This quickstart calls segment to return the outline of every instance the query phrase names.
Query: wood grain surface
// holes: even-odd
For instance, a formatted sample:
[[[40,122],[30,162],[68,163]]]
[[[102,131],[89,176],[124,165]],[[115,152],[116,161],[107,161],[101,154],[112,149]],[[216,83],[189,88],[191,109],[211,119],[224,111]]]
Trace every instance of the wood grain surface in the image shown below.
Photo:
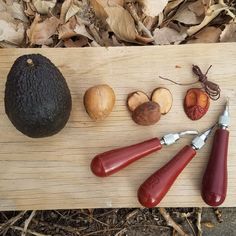
[[[148,176],[167,162],[180,149],[191,141],[192,137],[185,137],[173,146],[165,147],[160,151],[136,162],[113,176],[106,178],[95,177],[90,170],[90,161],[97,154],[108,150],[142,141],[156,136],[160,137],[167,133],[191,129],[203,130],[214,124],[222,111],[227,95],[230,99],[230,112],[231,116],[230,141],[228,160],[228,194],[223,206],[236,206],[236,70],[236,43],[226,44],[206,44],[167,46],[100,48],[56,49],[0,49],[0,210],[44,209],[134,207],[140,206],[137,200],[136,193],[139,186]],[[64,75],[69,85],[73,100],[73,107],[70,119],[65,128],[58,134],[49,138],[37,139],[28,138],[16,130],[10,122],[4,111],[4,92],[7,75],[15,59],[21,54],[40,53],[51,59]],[[161,75],[182,83],[196,81],[196,77],[192,73],[191,64],[198,64],[204,71],[212,64],[212,68],[209,72],[209,79],[219,83],[222,90],[221,99],[217,101],[211,101],[209,112],[199,121],[191,121],[185,115],[182,104],[185,93],[190,86],[179,86],[157,78]],[[212,141],[211,136],[206,146],[202,149],[181,174],[169,192],[160,205],[169,207],[205,206],[200,195],[201,180],[207,162]],[[150,95],[153,89],[160,86],[164,86],[170,89],[173,94],[174,102],[171,110],[158,124],[148,127],[142,127],[134,124],[126,107],[127,94],[136,90],[142,90]],[[115,108],[109,117],[104,122],[92,122],[83,108],[83,94],[91,86],[102,83],[106,83],[113,87],[117,98]]]

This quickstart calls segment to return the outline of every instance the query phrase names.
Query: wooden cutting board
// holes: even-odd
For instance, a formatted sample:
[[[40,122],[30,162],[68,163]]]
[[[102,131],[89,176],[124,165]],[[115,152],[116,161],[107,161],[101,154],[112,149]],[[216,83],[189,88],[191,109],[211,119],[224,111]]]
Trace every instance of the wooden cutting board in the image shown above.
[[[201,131],[213,125],[222,111],[226,96],[230,97],[230,112],[231,116],[230,139],[228,162],[228,194],[223,206],[236,206],[236,69],[236,43],[226,44],[204,44],[171,46],[127,47],[101,48],[55,49],[0,49],[0,56],[0,210],[46,209],[132,207],[140,207],[136,195],[139,185],[152,173],[170,160],[176,152],[191,141],[192,137],[185,137],[173,146],[163,147],[162,151],[140,160],[118,173],[108,178],[97,178],[90,172],[90,162],[96,154],[115,148],[140,142],[156,136],[161,137],[166,133],[194,129]],[[60,133],[50,138],[32,139],[23,135],[15,129],[4,112],[4,91],[7,74],[14,61],[18,56],[30,53],[40,53],[51,59],[59,68],[65,77],[69,85],[73,100],[73,109],[68,124]],[[222,90],[221,99],[217,101],[211,101],[209,112],[199,121],[191,121],[185,115],[182,104],[185,93],[190,86],[179,86],[157,78],[161,75],[182,83],[193,82],[197,80],[191,71],[191,64],[198,64],[204,71],[212,64],[212,68],[209,72],[209,79],[219,83]],[[211,136],[207,144],[184,170],[160,205],[167,207],[205,206],[200,195],[201,180],[207,162],[212,141]],[[137,126],[131,119],[126,107],[127,94],[136,90],[142,90],[150,95],[153,89],[160,86],[164,86],[170,89],[174,98],[172,110],[156,125],[148,127]],[[117,98],[115,108],[109,117],[104,122],[92,122],[83,108],[83,94],[91,86],[105,82],[114,88]]]

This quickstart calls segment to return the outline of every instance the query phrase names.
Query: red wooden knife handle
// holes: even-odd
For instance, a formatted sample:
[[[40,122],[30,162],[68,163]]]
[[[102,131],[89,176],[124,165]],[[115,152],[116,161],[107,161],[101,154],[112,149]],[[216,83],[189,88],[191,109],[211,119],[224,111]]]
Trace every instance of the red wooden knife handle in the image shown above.
[[[195,155],[197,153],[196,152],[192,147],[187,145],[171,159],[168,163],[158,170],[145,181],[140,187],[138,191],[138,198],[140,203],[144,206],[150,208],[155,206],[160,203],[160,202],[166,194],[178,176]]]
[[[217,206],[221,205],[224,201],[226,197],[227,189],[227,156],[228,148],[229,130],[219,129],[215,132],[213,144],[208,164],[203,177],[202,186],[202,197],[205,202],[206,203],[211,206]]]
[[[163,147],[162,146],[159,139],[158,138],[154,138],[143,142],[129,146],[112,150],[110,151],[105,152],[94,157],[91,163],[91,169],[93,173],[97,176],[101,177],[105,177],[113,174],[124,168],[135,161],[149,154],[161,149]]]

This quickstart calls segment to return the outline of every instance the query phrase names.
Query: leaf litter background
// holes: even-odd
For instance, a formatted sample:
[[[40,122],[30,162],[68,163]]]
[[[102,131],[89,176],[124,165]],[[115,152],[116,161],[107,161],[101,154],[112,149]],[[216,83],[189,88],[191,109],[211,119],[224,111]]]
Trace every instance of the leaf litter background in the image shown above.
[[[88,46],[93,47],[106,46],[143,45],[161,45],[172,44],[195,43],[231,42],[236,41],[235,5],[235,1],[231,0],[199,0],[195,1],[183,0],[102,0],[67,0],[63,1],[49,0],[25,0],[21,1],[13,0],[0,0],[0,47],[81,47]]]
[[[236,0],[169,0],[68,0],[62,1],[58,0],[0,0],[0,48],[49,47],[85,47],[147,45],[158,45],[227,42],[236,42]],[[38,211],[10,212],[0,212],[0,235],[19,235],[23,236],[30,235],[40,236],[51,235],[55,236],[66,235],[70,236],[79,235],[83,236],[96,235],[107,236],[132,235],[192,235],[196,236],[205,235],[225,235],[230,236],[236,235],[236,213],[234,208],[213,209],[209,208],[186,208],[166,209],[162,208],[148,209],[143,208],[137,209],[124,209],[93,209]]]

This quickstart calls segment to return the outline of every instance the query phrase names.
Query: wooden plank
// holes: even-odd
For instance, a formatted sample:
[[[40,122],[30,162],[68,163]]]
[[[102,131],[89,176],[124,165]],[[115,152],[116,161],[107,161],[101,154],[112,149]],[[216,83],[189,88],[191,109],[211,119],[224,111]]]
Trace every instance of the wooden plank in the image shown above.
[[[229,177],[227,198],[223,206],[236,206],[236,149],[235,144],[236,140],[236,43],[217,44],[170,46],[98,48],[64,49],[0,49],[0,153],[0,210],[45,209],[76,208],[119,207],[135,207],[140,206],[136,197],[136,192],[140,184],[152,173],[168,161],[183,145],[190,143],[191,137],[185,137],[175,145],[163,148],[162,152],[156,153],[135,163],[124,170],[108,178],[97,178],[90,171],[90,162],[94,155],[113,148],[135,143],[156,136],[160,137],[166,133],[195,128],[201,130],[210,127],[221,113],[226,95],[230,98],[231,125],[230,130],[230,143],[228,161],[228,171]],[[51,59],[60,69],[64,75],[70,87],[73,99],[73,108],[69,122],[63,131],[51,138],[37,139],[31,139],[18,132],[9,121],[4,111],[4,92],[6,77],[13,62],[19,55],[33,53],[41,53]],[[213,68],[209,71],[209,79],[219,83],[222,90],[222,95],[220,101],[212,102],[208,114],[198,121],[190,121],[184,114],[182,104],[184,95],[189,86],[178,86],[166,81],[160,80],[157,75],[162,75],[180,82],[192,82],[196,80],[191,71],[191,64],[197,64],[205,71],[211,63]],[[135,90],[141,89],[150,94],[153,89],[160,86],[168,87],[173,92],[174,102],[172,109],[157,125],[150,127],[141,127],[133,123],[125,105],[127,94]],[[212,141],[212,136],[207,145],[203,148],[182,173],[160,205],[170,207],[205,206],[200,195],[200,182],[208,159],[210,146]],[[83,107],[83,94],[91,85],[106,83],[114,88],[117,98],[116,105],[111,115],[103,122],[94,122],[89,119]]]

